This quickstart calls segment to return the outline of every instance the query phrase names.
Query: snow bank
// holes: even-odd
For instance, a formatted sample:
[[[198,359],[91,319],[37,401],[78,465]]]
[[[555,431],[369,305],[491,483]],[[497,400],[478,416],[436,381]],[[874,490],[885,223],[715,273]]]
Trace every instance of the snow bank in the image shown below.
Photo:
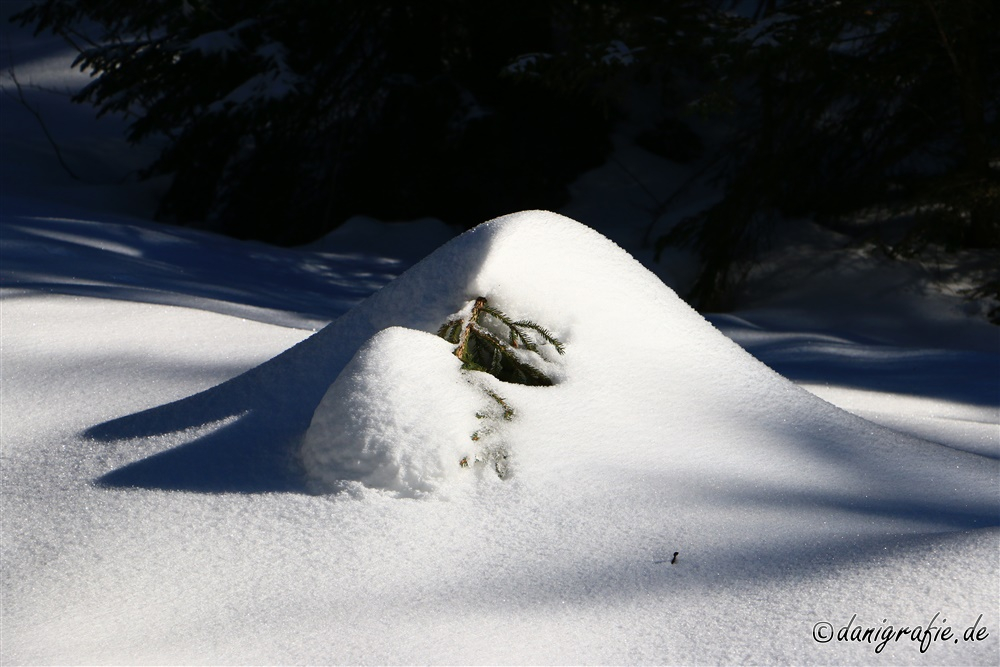
[[[475,416],[483,397],[473,384],[460,373],[461,362],[450,353],[450,346],[443,339],[420,332],[394,327],[379,332],[361,349],[323,398],[305,438],[303,452],[305,466],[322,488],[336,488],[343,480],[357,480],[370,487],[390,489],[404,495],[417,495],[435,490],[442,482],[458,476],[460,460],[467,455],[469,437],[477,428]]]
[[[157,146],[125,147],[120,116],[100,120],[48,87],[80,87],[87,78],[44,59],[63,48],[60,39],[37,40],[2,23],[4,72],[11,65],[83,184],[65,174],[33,115],[15,101],[2,108],[0,484],[0,664],[996,664],[1000,623],[996,330],[970,319],[960,298],[928,298],[914,276],[844,261],[843,245],[821,246],[792,272],[784,262],[744,325],[715,321],[759,358],[847,408],[941,444],[898,435],[812,399],[741,353],[603,238],[555,215],[530,213],[487,224],[456,240],[364,304],[344,314],[453,232],[435,221],[399,226],[355,218],[315,245],[322,253],[287,251],[119,217],[150,212],[162,183],[119,182],[154,157]],[[510,474],[502,481],[485,466],[461,468],[454,459],[468,447],[483,388],[462,384],[449,345],[430,334],[465,301],[483,293],[515,316],[535,318],[567,341],[555,387],[505,387],[516,417],[499,433],[510,452]],[[566,212],[614,237],[673,286],[691,282],[696,267],[680,252],[657,264],[639,241],[649,235],[648,191],[665,201],[690,172],[618,138],[617,159],[579,179]],[[889,642],[879,654],[872,643],[815,640],[814,627],[926,626],[937,614],[959,636],[981,615],[986,641]],[[653,237],[718,194],[696,183],[658,221]],[[289,465],[307,431],[316,439],[316,494],[307,494],[301,470]]]
[[[3,623],[0,660],[5,664],[566,664],[834,664],[994,664],[999,645],[997,459],[904,436],[840,411],[775,375],[734,345],[613,244],[570,220],[546,213],[525,213],[490,222],[454,240],[314,335],[189,308],[43,293],[63,289],[65,255],[52,255],[53,241],[20,244],[14,269],[25,278],[35,257],[39,282],[4,290],[2,340]],[[431,332],[480,294],[511,315],[536,320],[565,342],[565,356],[541,352],[558,363],[552,387],[466,383],[449,344]],[[817,625],[873,627],[926,625],[937,612],[960,634],[977,620],[991,633],[985,641],[935,642],[924,655],[912,641],[891,642],[877,655],[873,644],[814,640]],[[499,389],[516,414],[497,434],[509,453],[509,474],[501,480],[487,465],[460,467],[485,400],[484,388]],[[113,272],[168,293],[182,305],[192,288],[128,263]],[[287,459],[312,448],[315,495]],[[153,259],[169,237],[139,234],[132,247]],[[254,293],[260,280],[237,267],[233,299]],[[93,272],[109,256],[82,253],[71,264]],[[3,234],[5,259],[29,231],[19,222],[20,235]],[[125,240],[78,226],[81,239]],[[261,247],[261,260],[285,257]],[[203,296],[221,299],[215,284]]]
[[[333,489],[342,478],[363,480],[370,485],[407,494],[435,489],[446,479],[456,478],[461,460],[476,458],[469,437],[477,431],[475,415],[483,410],[484,390],[474,386],[494,379],[484,374],[461,370],[452,345],[427,333],[435,332],[455,313],[479,296],[516,319],[529,319],[550,329],[571,348],[564,369],[554,368],[566,383],[541,389],[494,382],[493,390],[525,409],[542,400],[555,423],[572,418],[579,405],[600,412],[603,393],[622,391],[616,384],[635,378],[648,357],[688,346],[702,358],[721,345],[725,359],[735,356],[764,373],[770,373],[718,333],[662,283],[611,242],[586,227],[551,212],[526,212],[487,222],[441,248],[359,308],[358,316],[376,328],[388,325],[408,328],[380,332],[365,344],[330,389],[319,406],[303,444],[305,469],[321,488]],[[643,395],[662,378],[632,386],[632,394]]]
[[[358,307],[357,311],[320,334],[332,346],[354,338],[361,349],[328,390],[315,412],[303,446],[303,464],[319,490],[334,491],[347,479],[404,496],[458,489],[470,473],[459,466],[462,459],[475,454],[475,414],[484,400],[464,377],[484,374],[461,371],[448,342],[427,336],[479,295],[514,317],[530,319],[547,327],[567,345],[559,382],[550,388],[497,383],[493,386],[517,413],[503,434],[513,476],[544,493],[586,494],[595,500],[654,474],[680,507],[692,497],[713,494],[718,502],[765,505],[796,502],[817,506],[833,504],[858,512],[911,502],[919,490],[920,523],[949,524],[959,517],[967,528],[988,522],[989,513],[968,512],[952,490],[963,484],[981,509],[995,504],[996,465],[971,455],[963,466],[945,465],[955,452],[889,431],[839,410],[779,376],[729,340],[620,248],[583,225],[553,213],[525,212],[490,221],[450,242]],[[967,467],[972,468],[978,481],[970,482]]]

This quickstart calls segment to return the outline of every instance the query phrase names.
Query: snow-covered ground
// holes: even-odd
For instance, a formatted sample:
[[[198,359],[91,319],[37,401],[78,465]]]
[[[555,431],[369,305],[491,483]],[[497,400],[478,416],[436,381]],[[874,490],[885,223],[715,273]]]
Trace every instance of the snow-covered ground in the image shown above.
[[[812,245],[791,275],[761,273],[741,310],[703,319],[672,293],[690,269],[681,262],[656,265],[639,241],[649,220],[635,182],[613,164],[582,177],[567,213],[610,236],[640,261],[581,224],[538,212],[495,221],[448,243],[454,232],[430,219],[408,227],[357,218],[309,249],[278,249],[144,221],[157,186],[118,181],[143,158],[117,141],[112,118],[94,125],[56,93],[28,90],[74,170],[91,181],[75,181],[59,166],[33,115],[5,96],[0,134],[0,482],[2,486],[0,664],[125,663],[596,663],[995,664],[1000,656],[1000,337],[956,296],[928,290],[911,269]],[[449,343],[430,334],[479,295],[514,316],[534,319],[564,341],[565,356],[541,346],[552,387],[509,386],[459,369]],[[11,40],[20,81],[69,86],[50,48]],[[623,146],[617,156],[639,175],[673,168]],[[510,469],[504,480],[474,459],[492,445],[503,446]],[[511,421],[498,419],[490,388],[515,409]],[[496,430],[473,442],[481,410]],[[921,626],[917,642],[897,631]]]

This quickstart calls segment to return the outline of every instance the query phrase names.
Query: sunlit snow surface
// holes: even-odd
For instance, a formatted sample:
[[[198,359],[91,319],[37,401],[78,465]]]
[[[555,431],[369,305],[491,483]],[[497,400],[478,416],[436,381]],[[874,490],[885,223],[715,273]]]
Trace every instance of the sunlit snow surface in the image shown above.
[[[451,242],[314,335],[273,314],[281,310],[248,268],[228,272],[230,301],[256,316],[227,311],[217,285],[177,282],[185,252],[147,265],[175,239],[190,251],[233,253],[244,244],[199,234],[70,223],[53,242],[18,243],[34,226],[25,216],[4,217],[2,319],[3,663],[860,663],[993,664],[998,650],[998,471],[995,428],[965,447],[916,439],[842,412],[771,371],[725,337],[622,251],[589,229],[553,214],[527,213],[491,222]],[[504,432],[512,461],[508,478],[458,465],[479,396],[466,393],[449,344],[428,333],[478,294],[512,314],[541,322],[566,342],[562,376],[554,387],[502,387],[517,413]],[[353,433],[396,432],[372,457],[399,463],[388,477],[355,475],[318,493],[300,459],[303,440],[330,388],[341,382],[341,400],[376,398]],[[980,616],[991,634],[981,642],[935,642],[924,655],[911,641],[890,642],[876,655],[875,644],[814,641],[816,623],[873,627],[926,625],[937,612],[960,633]],[[100,269],[84,255],[96,247],[131,264],[130,279],[103,277],[136,291],[102,293],[66,277]],[[937,396],[930,376],[925,400],[983,421],[996,413],[991,394]],[[843,384],[826,398],[856,400],[905,422],[891,404],[905,396]],[[276,285],[310,255],[275,250]],[[288,291],[286,309],[316,319],[316,296]],[[809,365],[777,334],[768,352],[779,363]],[[364,260],[326,259],[330,272],[364,271]],[[337,282],[315,277],[314,290],[340,294]],[[411,433],[443,437],[422,451]],[[954,437],[959,421],[943,420],[937,432]],[[76,256],[49,252],[62,242],[80,249]],[[144,298],[144,282],[166,297]],[[878,348],[844,347],[877,358]],[[816,373],[839,376],[814,359]],[[131,237],[129,252],[112,240]]]
[[[34,40],[4,22],[0,176],[0,664],[609,663],[996,664],[1000,652],[998,495],[1000,351],[995,330],[965,315],[961,299],[929,298],[904,270],[817,247],[790,273],[782,260],[749,309],[704,320],[605,239],[565,219],[534,213],[481,227],[394,281],[406,268],[454,235],[440,222],[392,225],[356,217],[311,249],[283,250],[147,222],[163,182],[136,185],[133,173],[156,155],[156,146],[127,147],[121,139],[122,120],[69,105],[67,94],[85,84],[57,39]],[[516,414],[500,433],[510,455],[510,474],[502,481],[485,466],[460,467],[483,393],[469,392],[447,343],[430,333],[469,299],[486,294],[514,316],[535,318],[567,342],[554,387],[502,387]],[[686,172],[616,137],[616,160],[578,179],[567,212],[619,241],[673,287],[691,277],[693,265],[678,252],[652,262],[648,189],[666,199]],[[948,625],[959,636],[921,648],[912,641],[818,643],[813,635],[849,624],[856,628]],[[61,168],[34,115],[19,103],[7,66],[15,68],[29,104],[43,119],[78,181]],[[713,193],[698,190],[658,221],[680,219]],[[973,643],[961,635],[980,616],[988,637]],[[310,431],[322,456],[310,463],[302,449]],[[803,389],[869,420],[851,416],[809,395]],[[776,375],[731,343],[731,339],[782,375]],[[20,3],[3,3],[3,19]],[[356,421],[338,431],[344,413]]]

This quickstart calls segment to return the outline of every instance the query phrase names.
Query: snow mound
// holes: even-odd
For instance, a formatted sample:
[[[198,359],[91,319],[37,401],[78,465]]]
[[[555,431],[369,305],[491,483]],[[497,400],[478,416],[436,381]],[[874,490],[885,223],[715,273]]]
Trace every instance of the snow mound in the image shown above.
[[[998,460],[882,429],[800,390],[745,354],[612,243],[570,220],[546,213],[524,213],[485,224],[456,239],[314,335],[208,313],[125,301],[46,294],[38,285],[21,285],[3,301],[3,439],[3,629],[0,664],[331,664],[590,664],[910,664],[923,659],[914,641],[891,642],[877,655],[872,644],[815,641],[814,627],[925,627],[938,611],[957,636],[974,623],[989,630],[988,641],[935,642],[926,659],[936,664],[996,664],[998,616]],[[566,344],[562,357],[543,347],[554,386],[506,385],[483,373],[462,373],[449,343],[432,334],[479,295],[514,318],[536,320]],[[515,414],[493,434],[509,455],[503,480],[485,464],[458,464],[490,440],[472,441],[477,412],[491,409],[488,389],[502,395]],[[756,349],[786,363],[839,338],[785,341],[789,333],[754,331]],[[954,400],[977,409],[950,413],[996,431],[987,392],[936,392],[936,410]],[[832,389],[874,358],[871,350],[845,345],[840,356],[852,363],[813,367]],[[63,259],[36,243],[38,271],[62,279]],[[149,260],[168,237],[142,237],[136,251]],[[940,374],[913,375],[913,384],[931,391]],[[321,495],[309,495],[298,463],[304,463]],[[253,294],[256,277],[234,281],[241,294]],[[877,390],[864,407],[881,411]]]
[[[302,448],[303,462],[321,488],[337,488],[341,481],[358,481],[369,487],[388,489],[409,497],[437,490],[444,481],[460,476],[459,460],[468,455],[467,443],[477,427],[475,415],[482,402],[482,394],[459,370],[462,363],[451,353],[449,344],[439,337],[400,327],[392,327],[379,332],[364,345],[330,388],[317,409]]]
[[[579,223],[553,213],[530,211],[491,220],[449,242],[319,335],[316,342],[355,356],[333,382],[316,409],[301,448],[302,463],[316,491],[333,493],[350,481],[406,497],[459,490],[464,480],[488,478],[464,468],[464,463],[488,459],[471,437],[490,388],[515,412],[498,442],[520,487],[600,496],[655,474],[681,496],[715,490],[718,498],[768,505],[800,496],[805,503],[836,503],[858,508],[910,499],[913,488],[932,484],[943,491],[924,493],[922,503],[940,503],[941,516],[953,519],[959,502],[946,494],[948,472],[929,474],[946,460],[940,447],[893,433],[835,408],[778,375],[729,340],[645,268],[609,240]],[[529,319],[551,330],[565,345],[554,387],[531,387],[497,381],[481,372],[462,371],[451,344],[431,334],[480,295],[515,319]],[[899,470],[898,460],[928,464]]]

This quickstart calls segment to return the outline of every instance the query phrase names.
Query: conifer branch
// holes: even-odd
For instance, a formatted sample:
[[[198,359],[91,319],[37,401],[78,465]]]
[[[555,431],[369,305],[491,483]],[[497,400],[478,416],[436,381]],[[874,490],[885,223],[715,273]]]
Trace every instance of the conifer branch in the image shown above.
[[[514,412],[513,408],[508,404],[504,398],[491,390],[487,389],[486,393],[500,405],[503,410],[503,419],[507,421],[513,420]]]
[[[452,343],[459,343],[459,334],[463,321],[459,318],[448,321],[440,327],[437,333],[438,336]]]
[[[520,347],[541,357],[530,331],[552,344],[560,355],[565,354],[565,346],[550,331],[530,320],[514,320],[501,311],[488,305],[486,297],[477,297],[467,317],[459,315],[451,318],[438,329],[437,335],[456,345],[453,353],[462,363],[462,369],[486,372],[502,381],[534,386],[548,386],[554,383],[542,370],[523,360],[524,352],[519,351]],[[495,409],[475,413],[477,418],[491,420],[472,433],[470,439],[475,442],[481,442],[497,432],[497,420],[511,421],[515,414],[513,407],[499,394],[479,383],[475,383],[502,409],[501,415],[497,415]],[[498,444],[481,445],[480,451],[473,459],[475,463],[492,463],[499,478],[505,478],[508,472],[508,453],[502,441]],[[484,315],[488,315],[507,328],[507,340],[487,328],[481,320]],[[470,456],[463,456],[459,462],[460,467],[470,467]]]
[[[523,320],[515,321],[502,312],[485,304],[481,310],[497,319],[507,326],[510,332],[511,345],[518,348],[517,339],[521,340],[525,347],[533,352],[537,352],[537,347],[534,342],[524,329],[532,329],[554,346],[560,355],[565,353],[564,344],[555,337],[550,331],[530,320]]]
[[[518,356],[517,349],[521,347],[541,356],[530,330],[554,346],[559,355],[565,354],[565,346],[547,329],[529,320],[515,320],[496,308],[489,305],[485,297],[477,297],[467,318],[453,317],[438,329],[439,336],[457,345],[454,353],[463,363],[463,369],[488,372],[501,380],[535,386],[547,386],[552,384],[551,379],[542,371]],[[485,313],[507,327],[508,342],[486,328],[480,321]]]
[[[515,322],[510,319],[507,315],[496,309],[488,306],[484,306],[483,311],[497,319],[509,328],[510,343],[514,348],[518,347],[516,339],[520,338],[526,348],[532,351],[537,351],[532,341],[526,337]]]
[[[475,324],[477,323],[481,312],[486,303],[485,297],[478,297],[475,302],[471,313],[468,320],[468,323],[460,335],[458,342],[458,347],[455,351],[455,355],[460,359],[467,362],[469,337]]]
[[[460,357],[467,365],[474,364],[478,367],[474,370],[482,369],[501,380],[535,386],[549,386],[553,382],[543,372],[534,366],[517,358],[514,349],[495,335],[476,324],[471,324],[467,327],[468,335],[465,357]]]
[[[565,354],[565,345],[559,340],[549,331],[543,327],[531,321],[523,320],[514,323],[515,326],[520,327],[529,328],[535,331],[543,337],[547,341],[554,346],[558,354],[562,355]]]

